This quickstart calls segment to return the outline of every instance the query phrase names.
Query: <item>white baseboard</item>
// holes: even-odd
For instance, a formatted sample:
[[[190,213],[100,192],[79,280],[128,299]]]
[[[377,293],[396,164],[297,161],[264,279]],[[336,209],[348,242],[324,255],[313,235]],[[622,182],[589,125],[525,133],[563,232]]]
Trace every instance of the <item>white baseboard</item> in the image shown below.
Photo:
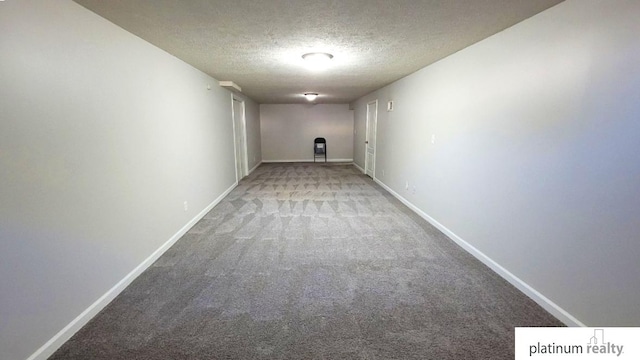
[[[281,160],[264,160],[261,162],[266,163],[286,163],[307,162],[314,162],[313,158],[309,159],[303,159]],[[327,162],[337,162],[352,163],[354,159],[327,159]],[[317,158],[316,162],[325,162],[323,161],[319,161]]]
[[[364,174],[366,173],[365,170],[354,162],[353,163],[354,167],[355,167]]]
[[[547,311],[568,326],[577,327],[585,327],[586,325],[529,285],[506,269],[482,252],[461,238],[452,231],[440,223],[376,178],[374,178],[374,181],[428,222],[441,231],[469,253],[476,258],[537,303]]]
[[[237,186],[236,182],[186,224],[167,241],[156,250],[141,263],[73,320],[30,356],[26,360],[45,360],[50,356],[106,306],[132,282],[151,265],[192,227]]]
[[[247,175],[249,175],[262,164],[262,161],[259,161],[254,167],[249,170]]]

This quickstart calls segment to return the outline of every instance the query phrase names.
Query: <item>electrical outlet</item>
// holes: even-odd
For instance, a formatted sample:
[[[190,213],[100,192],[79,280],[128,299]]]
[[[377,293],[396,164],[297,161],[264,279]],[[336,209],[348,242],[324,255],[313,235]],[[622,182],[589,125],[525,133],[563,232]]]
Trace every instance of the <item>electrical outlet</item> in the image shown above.
[[[186,201],[185,200],[183,205],[184,207],[184,211],[187,211],[188,209],[188,202]]]
[[[412,188],[412,189],[411,193],[414,194],[416,193],[416,187],[415,184]]]
[[[431,143],[434,144],[435,144],[435,134],[432,134],[431,139]]]
[[[405,188],[405,190],[408,190],[409,188],[409,183],[410,182],[406,181]]]
[[[382,173],[383,178],[385,175],[385,171],[384,170],[381,171]]]

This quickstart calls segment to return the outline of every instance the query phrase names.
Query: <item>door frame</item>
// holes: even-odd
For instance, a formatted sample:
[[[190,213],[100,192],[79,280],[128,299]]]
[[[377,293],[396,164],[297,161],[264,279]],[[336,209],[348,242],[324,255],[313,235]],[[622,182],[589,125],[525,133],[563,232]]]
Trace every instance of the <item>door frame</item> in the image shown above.
[[[248,161],[246,127],[246,115],[245,100],[232,94],[231,95],[231,108],[233,128],[234,138],[234,152],[236,175],[236,182],[239,182],[243,178],[248,175]],[[241,115],[239,119],[236,118],[234,102],[238,101],[240,103],[242,111]],[[238,144],[238,134],[241,138],[241,144]]]
[[[365,140],[365,166],[364,168],[366,176],[369,171],[369,156],[368,147],[370,139],[369,138],[369,130],[372,125],[369,116],[369,106],[374,104],[375,114],[375,118],[373,124],[373,138],[374,142],[373,147],[373,156],[371,174],[371,178],[375,179],[375,164],[377,148],[377,128],[378,106],[378,99],[371,101],[366,104],[366,117]]]

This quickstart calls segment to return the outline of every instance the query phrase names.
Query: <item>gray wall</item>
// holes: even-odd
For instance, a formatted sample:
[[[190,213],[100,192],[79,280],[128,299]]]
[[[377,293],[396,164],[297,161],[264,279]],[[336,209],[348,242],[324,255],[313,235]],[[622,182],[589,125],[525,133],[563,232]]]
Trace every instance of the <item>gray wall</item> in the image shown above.
[[[0,349],[2,359],[24,359],[33,353],[132,271],[235,183],[234,153],[230,93],[217,86],[217,81],[70,1],[21,1],[0,2],[0,147]],[[259,154],[258,106],[248,100],[247,111],[251,154]],[[183,201],[188,201],[188,212],[183,209]]]
[[[348,104],[260,104],[260,110],[262,153],[264,161],[313,161],[313,142],[316,137],[324,137],[327,141],[327,154],[329,160],[338,161],[353,161],[353,113]]]
[[[640,61],[639,23],[640,1],[569,0],[354,102],[356,137],[355,162],[364,168],[364,126],[367,101],[380,99],[376,175],[380,181],[443,227],[489,258],[488,262],[523,281],[530,292],[536,291],[580,322],[594,326],[640,326],[640,220]],[[395,100],[395,112],[386,112],[386,101]]]

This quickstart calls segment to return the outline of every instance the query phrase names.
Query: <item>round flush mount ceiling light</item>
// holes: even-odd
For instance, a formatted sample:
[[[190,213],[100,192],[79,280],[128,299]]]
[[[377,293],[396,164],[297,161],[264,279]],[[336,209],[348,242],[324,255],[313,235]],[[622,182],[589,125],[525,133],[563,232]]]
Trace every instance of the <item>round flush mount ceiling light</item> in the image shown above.
[[[314,52],[312,53],[307,53],[301,56],[308,67],[312,69],[322,69],[329,65],[330,62],[334,55],[328,53],[320,52]]]
[[[318,97],[318,93],[305,93],[304,95],[308,101],[312,101],[316,99]]]

